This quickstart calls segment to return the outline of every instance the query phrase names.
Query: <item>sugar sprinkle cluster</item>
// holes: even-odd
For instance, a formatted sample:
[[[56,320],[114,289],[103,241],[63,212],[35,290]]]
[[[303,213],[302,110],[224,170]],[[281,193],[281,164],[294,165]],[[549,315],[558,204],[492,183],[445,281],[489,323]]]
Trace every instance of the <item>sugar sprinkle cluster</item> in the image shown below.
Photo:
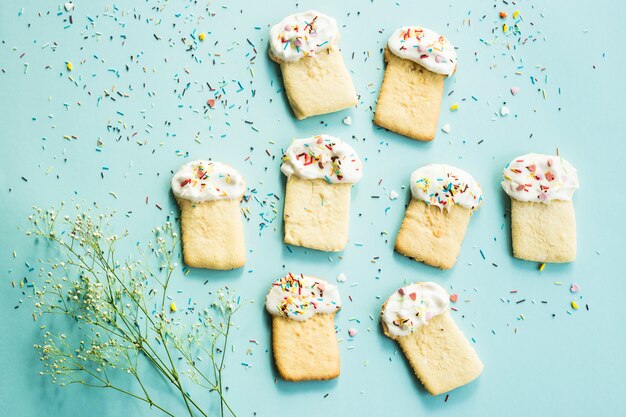
[[[269,292],[266,299],[266,307],[270,313],[281,316],[298,320],[304,320],[311,317],[314,313],[332,313],[338,311],[341,307],[341,303],[337,287],[322,280],[306,276],[302,274],[296,275],[292,273],[288,274],[275,282]]]

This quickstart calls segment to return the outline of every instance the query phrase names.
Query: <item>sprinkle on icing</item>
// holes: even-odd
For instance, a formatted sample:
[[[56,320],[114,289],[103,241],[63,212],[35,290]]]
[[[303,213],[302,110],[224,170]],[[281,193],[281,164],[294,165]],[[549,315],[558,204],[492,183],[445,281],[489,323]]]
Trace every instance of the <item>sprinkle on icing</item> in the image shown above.
[[[530,153],[516,158],[506,166],[503,172],[502,188],[512,198],[520,201],[548,203],[553,200],[571,200],[575,191],[580,187],[576,169],[567,161],[557,156],[546,155]]]
[[[171,185],[174,195],[179,198],[197,202],[212,200],[231,199],[237,199],[241,198],[245,191],[246,185],[242,176],[233,168],[223,163],[203,160],[196,160],[181,166],[171,180]]]
[[[314,57],[316,53],[326,49],[338,42],[339,36],[339,31],[336,19],[312,10],[306,12],[290,15],[286,17],[279,23],[273,26],[270,30],[270,56],[278,62],[283,61],[296,61],[304,57]]]
[[[281,170],[287,177],[294,175],[306,179],[323,179],[331,183],[357,183],[362,177],[362,161],[352,147],[338,139],[328,135],[319,135],[304,139],[297,139],[293,141],[284,154]]]
[[[475,211],[482,202],[483,196],[481,187],[470,174],[458,168],[449,165],[441,164],[431,164],[420,168],[413,172],[410,178],[410,185],[413,198],[423,201],[430,205],[435,205],[443,209],[450,210],[452,206],[457,205]]]
[[[443,288],[432,282],[421,282],[411,284],[399,289],[389,297],[383,307],[381,314],[381,319],[383,323],[383,327],[386,335],[394,339],[401,336],[406,336],[413,332],[421,326],[426,325],[434,317],[447,311],[449,303],[449,295]]]
[[[268,312],[274,315],[278,315],[296,320],[306,320],[316,313],[333,313],[337,311],[341,308],[341,301],[337,287],[323,280],[300,274],[300,275],[289,274],[275,282],[267,295],[265,305]]]
[[[456,68],[457,62],[457,54],[452,44],[444,37],[426,28],[415,26],[406,26],[398,29],[392,34],[388,41],[388,47],[390,51],[398,57],[416,62],[432,72],[449,76],[453,74]]]

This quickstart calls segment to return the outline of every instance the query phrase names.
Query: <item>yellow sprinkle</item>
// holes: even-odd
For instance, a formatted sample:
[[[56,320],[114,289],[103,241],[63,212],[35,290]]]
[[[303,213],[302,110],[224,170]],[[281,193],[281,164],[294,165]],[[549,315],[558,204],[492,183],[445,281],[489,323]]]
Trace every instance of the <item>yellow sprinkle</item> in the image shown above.
[[[503,24],[502,29],[504,33],[508,32],[508,26],[507,24]]]
[[[455,104],[451,106],[450,109],[452,111],[456,111],[459,107],[459,105],[457,104]]]
[[[515,11],[513,14],[513,18],[515,19],[520,15],[520,11]]]
[[[539,266],[539,271],[543,271],[546,265],[547,264],[543,263]]]
[[[198,35],[200,41],[204,41],[205,39],[205,35],[206,37],[205,33],[200,33],[199,36]]]
[[[73,70],[73,66],[71,61],[68,61],[66,64],[67,69],[68,71],[72,71]]]
[[[573,302],[572,300],[571,305],[574,310],[577,310],[579,308],[577,303],[574,300]]]
[[[172,312],[176,312],[177,310],[177,308],[174,302],[173,301],[170,305],[170,311]]]

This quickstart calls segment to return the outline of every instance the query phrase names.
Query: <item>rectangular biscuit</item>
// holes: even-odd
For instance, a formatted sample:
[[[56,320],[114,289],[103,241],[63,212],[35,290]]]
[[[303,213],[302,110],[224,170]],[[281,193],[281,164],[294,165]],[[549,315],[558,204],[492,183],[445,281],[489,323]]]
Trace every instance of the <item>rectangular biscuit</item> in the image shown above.
[[[284,209],[284,242],[288,244],[310,248],[323,251],[340,251],[344,249],[348,240],[350,201],[352,184],[333,184],[321,179],[302,179],[292,174],[287,180]]]
[[[435,316],[425,325],[421,326],[414,332],[406,336],[401,336],[397,338],[399,344],[416,375],[430,394],[437,395],[447,392],[471,382],[479,376],[483,369],[483,365],[474,349],[457,326],[447,310],[445,313]]]
[[[325,380],[338,377],[340,373],[340,360],[338,344],[335,329],[334,314],[314,314],[306,320],[302,321],[280,316],[272,316],[272,327],[273,351],[277,369],[282,378],[290,381]]]
[[[308,117],[339,111],[356,105],[358,101],[352,81],[339,50],[335,47],[330,47],[317,53],[316,55],[303,58],[294,62],[284,61],[280,62],[283,81],[289,102],[297,119],[301,120]]]
[[[437,267],[441,269],[449,269],[455,264],[464,238],[471,214],[471,210],[456,205],[451,207],[449,211],[433,205],[429,205],[421,200],[411,199],[395,243],[395,251],[431,266]]]
[[[520,259],[538,262],[556,263],[573,262],[576,258],[576,228],[574,208],[572,201],[553,200],[549,204],[530,202],[525,202],[511,199],[511,222],[513,255]]]
[[[389,130],[411,138],[423,141],[431,141],[435,136],[442,101],[445,75],[433,73],[417,63],[397,56],[385,48],[385,55],[386,67],[382,86],[379,95],[374,120],[374,124]]]
[[[245,264],[246,256],[243,227],[240,210],[240,201],[235,199],[194,202],[184,199],[177,199],[181,212],[181,231],[183,258],[186,265],[191,267],[224,270],[232,269],[241,267]]]

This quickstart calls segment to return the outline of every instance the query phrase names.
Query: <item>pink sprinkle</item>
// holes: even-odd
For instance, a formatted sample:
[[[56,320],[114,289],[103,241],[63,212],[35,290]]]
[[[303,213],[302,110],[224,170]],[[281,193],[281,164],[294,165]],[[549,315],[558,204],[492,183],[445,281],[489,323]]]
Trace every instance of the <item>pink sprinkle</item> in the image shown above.
[[[435,57],[435,61],[438,63],[441,63],[444,59],[442,55],[438,55]]]
[[[547,199],[547,194],[545,192],[541,192],[543,193],[540,193],[538,197],[539,197],[540,200],[544,200]]]
[[[398,293],[402,296],[406,295],[405,294],[404,290],[405,289],[402,288],[398,289]]]
[[[450,296],[450,300],[451,302],[456,303],[458,300],[458,294],[453,294],[451,295]]]
[[[514,96],[521,90],[517,87],[511,87],[510,91],[513,96]]]
[[[549,167],[552,167],[553,161],[552,159],[548,159],[547,163]]]
[[[423,53],[427,48],[423,45],[418,45],[418,52]]]
[[[548,172],[545,174],[545,178],[549,181],[554,181],[555,179],[555,177],[554,173],[550,172]]]
[[[573,283],[570,288],[570,290],[572,293],[576,293],[580,290],[580,286],[578,284],[574,283]]]
[[[535,172],[536,170],[536,165],[534,164],[530,164],[532,165],[527,166],[527,169],[531,172]]]
[[[320,137],[318,138],[316,143],[318,144],[322,144],[323,143],[323,139],[324,138]]]
[[[523,184],[519,184],[516,189],[516,191],[520,191],[524,190],[524,186]]]
[[[302,45],[302,42],[301,38],[298,37],[294,42],[295,45],[299,47],[303,46]]]
[[[350,328],[348,331],[349,336],[352,337],[353,337],[358,334],[358,330],[353,328]]]
[[[290,29],[292,29],[290,25],[285,25],[284,30],[284,31],[288,32],[292,30]]]

